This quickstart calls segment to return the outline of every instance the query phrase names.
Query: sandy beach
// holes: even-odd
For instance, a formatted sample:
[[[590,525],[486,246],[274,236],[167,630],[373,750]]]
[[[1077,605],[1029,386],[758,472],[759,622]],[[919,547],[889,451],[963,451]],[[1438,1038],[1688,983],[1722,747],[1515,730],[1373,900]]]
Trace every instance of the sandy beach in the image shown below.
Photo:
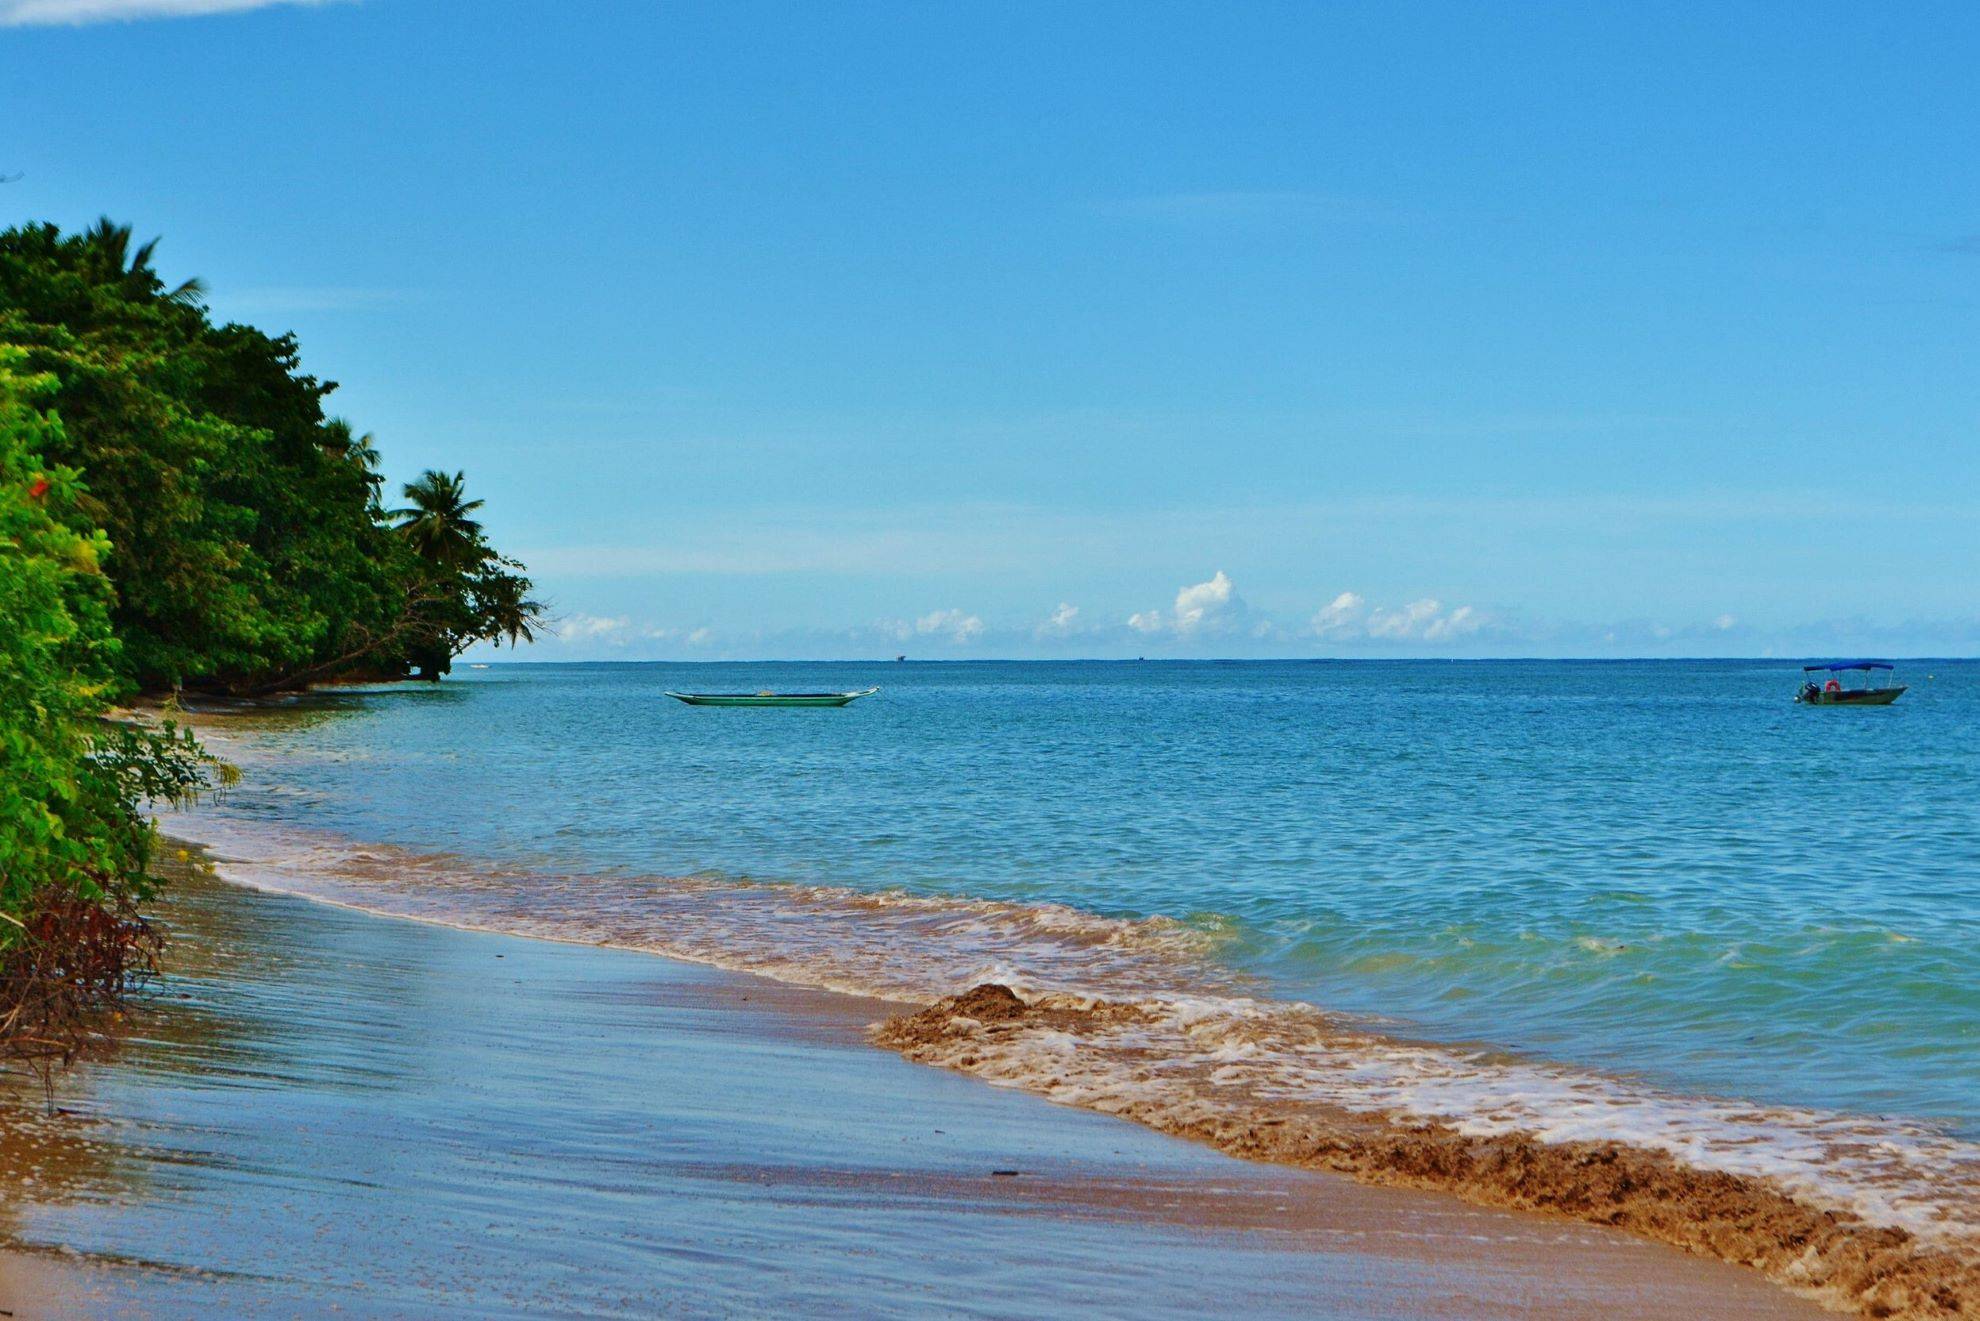
[[[1191,1315],[1240,1309],[1262,1315],[1796,1317],[1816,1310],[1748,1273],[1606,1231],[1224,1157],[1198,1145],[908,1063],[866,1043],[865,1028],[901,1008],[632,953],[462,932],[372,916],[194,877],[176,886],[164,912],[176,935],[173,965],[119,1055],[63,1079],[51,1114],[24,1088],[6,1106],[4,1306],[18,1316],[276,1314],[327,1311],[348,1315],[748,1314]]]

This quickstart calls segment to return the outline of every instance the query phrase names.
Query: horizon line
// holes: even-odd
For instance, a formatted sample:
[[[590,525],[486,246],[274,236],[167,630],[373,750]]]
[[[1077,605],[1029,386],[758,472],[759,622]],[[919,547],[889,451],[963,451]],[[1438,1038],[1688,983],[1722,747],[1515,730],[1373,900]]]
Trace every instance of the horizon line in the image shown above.
[[[508,659],[467,662],[466,668],[526,665],[650,665],[861,664],[1301,664],[1324,663],[1360,664],[1441,663],[1465,664],[1576,663],[1605,664],[1711,662],[1755,662],[1786,665],[1802,663],[1800,657],[1719,655],[1664,656],[1660,655],[1623,656],[1545,655],[1473,657],[1405,656],[1175,657],[878,657],[872,658],[774,657],[738,658]],[[1976,655],[1927,654],[1850,657],[1904,663],[1980,661]]]

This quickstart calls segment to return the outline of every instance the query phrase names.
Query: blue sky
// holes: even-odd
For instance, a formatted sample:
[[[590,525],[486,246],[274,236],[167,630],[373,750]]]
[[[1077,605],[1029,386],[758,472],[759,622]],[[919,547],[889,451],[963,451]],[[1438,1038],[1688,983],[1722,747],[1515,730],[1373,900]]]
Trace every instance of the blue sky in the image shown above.
[[[103,212],[157,235],[167,278],[204,277],[217,314],[300,333],[310,369],[341,382],[336,408],[378,436],[395,482],[429,466],[465,467],[497,539],[530,563],[559,621],[530,657],[1971,653],[1980,647],[1980,175],[1970,167],[1980,8],[1801,4],[931,5],[0,0],[0,166],[4,217],[84,224]]]

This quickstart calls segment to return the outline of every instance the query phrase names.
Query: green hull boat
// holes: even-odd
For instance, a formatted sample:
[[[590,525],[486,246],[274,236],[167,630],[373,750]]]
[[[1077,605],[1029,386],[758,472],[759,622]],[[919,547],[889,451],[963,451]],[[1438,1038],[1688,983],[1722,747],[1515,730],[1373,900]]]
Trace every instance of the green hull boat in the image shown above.
[[[858,691],[831,693],[779,693],[767,691],[753,694],[733,693],[685,693],[668,691],[666,695],[689,705],[727,707],[842,707],[859,698],[879,692],[877,687]]]

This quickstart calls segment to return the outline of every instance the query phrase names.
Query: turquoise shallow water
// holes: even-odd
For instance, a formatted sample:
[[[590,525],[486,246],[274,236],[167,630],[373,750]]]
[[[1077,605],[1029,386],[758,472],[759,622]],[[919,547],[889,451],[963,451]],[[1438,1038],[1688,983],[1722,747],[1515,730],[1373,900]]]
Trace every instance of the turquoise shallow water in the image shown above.
[[[1980,1123],[1980,663],[1936,661],[1904,666],[1914,691],[1888,710],[1811,710],[1791,704],[1797,668],[1777,661],[1617,663],[1081,663],[495,666],[438,685],[362,694],[243,722],[247,783],[205,814],[232,822],[277,821],[538,874],[573,877],[617,903],[629,878],[697,874],[1071,906],[1105,916],[1178,918],[1200,933],[1211,960],[1266,993],[1363,1015],[1403,1036],[1482,1044],[1684,1092],[1925,1120],[1971,1138]],[[663,689],[858,688],[879,683],[881,695],[840,711],[705,710],[665,701]]]

